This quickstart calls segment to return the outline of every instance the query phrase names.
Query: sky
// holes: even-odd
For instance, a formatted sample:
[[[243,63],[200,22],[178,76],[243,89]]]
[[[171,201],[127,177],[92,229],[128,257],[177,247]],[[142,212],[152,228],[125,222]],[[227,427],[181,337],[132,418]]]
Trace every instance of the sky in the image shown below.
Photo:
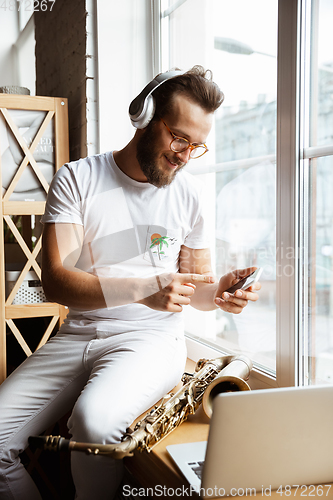
[[[225,95],[224,108],[238,106],[241,100],[255,104],[260,95],[265,95],[267,102],[276,99],[276,79],[277,71],[275,58],[268,55],[276,56],[277,50],[277,0],[212,0],[213,10],[212,22],[213,24],[214,36],[229,38],[249,45],[254,51],[252,55],[234,54],[219,50],[214,50],[213,68],[214,78],[220,86]],[[263,52],[269,56],[256,53]]]
[[[254,104],[260,95],[265,94],[267,103],[276,99],[276,77],[277,73],[276,60],[268,56],[277,54],[277,26],[278,14],[277,10],[278,4],[277,0],[210,0],[214,8],[213,23],[214,35],[232,39],[248,44],[254,51],[253,55],[232,54],[219,50],[215,50],[214,59],[214,77],[221,87],[225,94],[224,107],[237,105],[243,100]],[[333,64],[333,32],[332,28],[333,20],[333,0],[318,0],[315,4],[319,5],[319,27],[318,62],[319,66]],[[262,55],[257,52],[262,52],[268,55]]]

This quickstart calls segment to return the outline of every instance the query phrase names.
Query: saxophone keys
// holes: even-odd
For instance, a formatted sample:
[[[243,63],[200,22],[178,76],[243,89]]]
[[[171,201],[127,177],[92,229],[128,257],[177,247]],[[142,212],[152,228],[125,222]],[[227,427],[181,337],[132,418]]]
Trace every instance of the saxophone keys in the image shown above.
[[[158,416],[148,416],[146,419],[146,420],[148,424],[152,424],[156,421],[157,417]]]
[[[100,451],[98,448],[95,448],[93,451],[91,448],[87,448],[86,451],[87,454],[89,455],[93,454],[94,455],[98,455]]]
[[[149,423],[147,423],[145,427],[145,429],[148,433],[152,435],[154,434],[154,430],[153,426]]]

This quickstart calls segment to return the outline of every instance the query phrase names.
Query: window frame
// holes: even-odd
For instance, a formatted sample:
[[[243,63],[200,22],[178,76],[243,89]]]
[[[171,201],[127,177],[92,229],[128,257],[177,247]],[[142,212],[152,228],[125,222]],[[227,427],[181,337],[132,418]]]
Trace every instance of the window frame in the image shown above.
[[[277,263],[278,269],[284,269],[291,264],[295,270],[293,276],[282,275],[277,278],[277,321],[276,336],[277,340],[276,379],[279,386],[290,386],[299,385],[298,371],[299,323],[299,211],[300,204],[299,191],[300,147],[299,139],[300,109],[300,34],[301,0],[279,0],[278,15],[278,67],[277,90],[277,219],[276,248],[281,250],[290,248],[294,249],[292,263],[287,256],[287,252],[277,251]]]

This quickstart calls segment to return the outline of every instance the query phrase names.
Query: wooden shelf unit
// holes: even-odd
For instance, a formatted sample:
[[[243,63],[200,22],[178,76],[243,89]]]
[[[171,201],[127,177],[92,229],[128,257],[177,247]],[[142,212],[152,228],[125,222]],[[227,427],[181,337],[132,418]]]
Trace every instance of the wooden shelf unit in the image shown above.
[[[34,156],[36,149],[43,141],[43,136],[48,126],[52,126],[53,175],[61,166],[69,160],[68,119],[68,112],[67,99],[46,97],[39,97],[5,94],[0,94],[0,118],[2,122],[2,130],[7,130],[7,136],[10,135],[11,143],[22,156],[8,186],[6,186],[6,191],[1,193],[0,216],[0,383],[7,377],[6,330],[8,326],[27,356],[32,353],[30,348],[14,321],[21,318],[52,317],[45,332],[41,332],[40,340],[37,349],[47,341],[58,321],[62,321],[68,312],[64,307],[57,304],[46,302],[41,302],[25,304],[12,304],[15,296],[28,272],[32,269],[41,280],[41,269],[37,259],[41,250],[41,235],[33,244],[29,244],[26,234],[18,229],[16,222],[18,217],[26,220],[33,215],[40,217],[44,213],[45,201],[12,201],[11,196],[16,193],[15,188],[26,169],[30,169],[36,177],[43,193],[42,197],[46,198],[49,186]],[[5,224],[15,241],[15,245],[26,260],[14,286],[7,298],[5,289],[6,279],[5,239],[4,232]],[[44,113],[40,127],[32,132],[33,137],[27,141],[20,129],[26,131],[26,126],[19,127],[15,122],[15,116],[12,110],[21,110],[24,117],[24,112],[38,111]],[[4,158],[4,148],[1,142],[5,142],[0,133],[0,182],[2,187],[3,171],[6,165]]]

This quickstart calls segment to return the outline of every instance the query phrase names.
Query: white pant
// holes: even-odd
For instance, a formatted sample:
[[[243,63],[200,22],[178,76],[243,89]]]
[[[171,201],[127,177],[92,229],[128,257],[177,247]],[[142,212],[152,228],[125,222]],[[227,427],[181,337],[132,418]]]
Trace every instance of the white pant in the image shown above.
[[[0,387],[0,500],[40,500],[39,492],[17,456],[27,447],[27,440],[30,435],[39,435],[74,406],[68,425],[74,441],[108,443],[118,442],[126,429],[132,422],[178,383],[184,369],[186,357],[185,341],[169,334],[151,331],[123,333],[106,338],[104,333],[82,338],[68,334],[59,333],[15,370]],[[89,456],[80,452],[71,452],[72,472],[78,500],[112,499],[122,477],[122,461],[100,456]]]

